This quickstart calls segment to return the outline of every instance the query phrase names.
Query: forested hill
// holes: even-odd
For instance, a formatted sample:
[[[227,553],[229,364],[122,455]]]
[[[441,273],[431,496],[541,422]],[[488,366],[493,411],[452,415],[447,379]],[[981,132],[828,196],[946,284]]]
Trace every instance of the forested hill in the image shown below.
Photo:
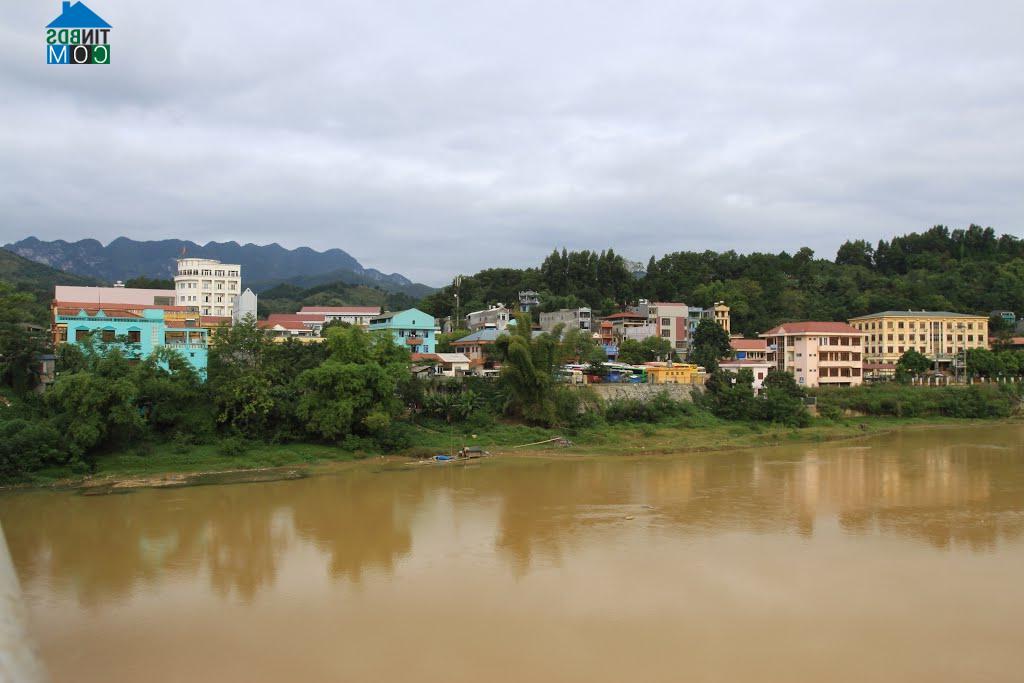
[[[585,304],[604,314],[638,298],[708,306],[721,299],[732,307],[734,331],[753,335],[786,320],[841,320],[875,311],[895,309],[953,310],[987,315],[991,310],[1004,309],[1024,313],[1024,241],[1014,235],[997,235],[992,228],[972,227],[952,230],[942,226],[881,241],[876,246],[861,240],[844,242],[834,259],[817,258],[812,250],[803,247],[794,253],[677,252],[650,259],[645,274],[634,275],[625,260],[612,251],[552,252],[537,269],[491,269],[463,278],[460,293],[462,314],[497,302],[517,304],[519,290],[533,289],[541,293],[544,309]],[[450,315],[454,306],[454,289],[450,286],[424,299],[420,307],[438,316]]]
[[[335,282],[308,288],[304,288],[290,284],[281,284],[262,292],[258,299],[258,311],[260,318],[272,313],[293,313],[298,311],[304,306],[377,306],[384,310],[402,310],[416,305],[416,299],[400,292],[388,292],[380,288],[363,285],[351,285],[341,282]]]
[[[47,308],[53,297],[55,284],[87,286],[101,284],[97,279],[66,273],[24,258],[4,249],[0,249],[0,282],[10,284],[15,290],[32,294],[37,303],[33,310],[39,322],[45,321]]]

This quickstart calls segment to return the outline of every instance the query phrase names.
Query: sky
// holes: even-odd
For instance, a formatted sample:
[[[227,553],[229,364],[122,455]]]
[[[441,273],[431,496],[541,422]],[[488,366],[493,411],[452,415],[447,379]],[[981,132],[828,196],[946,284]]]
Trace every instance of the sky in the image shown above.
[[[175,238],[344,249],[368,266],[434,285],[485,267],[536,265],[554,248],[614,250],[635,261],[677,250],[794,251],[804,245],[829,259],[847,238],[875,240],[943,224],[956,228],[976,223],[1024,236],[1024,4],[1020,0],[756,1],[724,0],[504,2],[405,0],[275,2],[92,0],[86,4],[112,25],[110,66],[46,65],[44,27],[61,12],[57,0],[7,0],[0,24],[0,239]]]

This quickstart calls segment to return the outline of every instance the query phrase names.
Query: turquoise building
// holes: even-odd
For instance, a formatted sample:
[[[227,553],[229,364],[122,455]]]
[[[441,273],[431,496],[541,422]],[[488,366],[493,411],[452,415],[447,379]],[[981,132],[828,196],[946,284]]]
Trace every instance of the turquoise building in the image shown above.
[[[408,309],[392,313],[390,312],[371,318],[369,325],[370,331],[385,330],[390,331],[396,344],[403,346],[413,353],[435,354],[436,342],[436,323],[433,317],[417,309]]]
[[[175,310],[168,315],[163,309],[119,306],[115,305],[92,309],[59,307],[55,312],[55,342],[78,343],[88,340],[91,335],[96,334],[105,342],[125,341],[123,349],[128,356],[144,359],[159,347],[165,347],[178,351],[204,378],[206,373],[209,330],[199,324],[200,318],[198,314]]]

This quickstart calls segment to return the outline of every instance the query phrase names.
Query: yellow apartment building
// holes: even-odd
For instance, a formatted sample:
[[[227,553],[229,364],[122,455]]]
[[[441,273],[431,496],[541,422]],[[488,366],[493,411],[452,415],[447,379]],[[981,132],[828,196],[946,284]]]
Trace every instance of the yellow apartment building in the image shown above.
[[[941,364],[950,364],[956,356],[972,348],[988,348],[988,318],[983,316],[943,311],[898,311],[890,310],[849,319],[850,325],[863,333],[865,358],[869,363],[896,363],[905,351],[913,349]]]

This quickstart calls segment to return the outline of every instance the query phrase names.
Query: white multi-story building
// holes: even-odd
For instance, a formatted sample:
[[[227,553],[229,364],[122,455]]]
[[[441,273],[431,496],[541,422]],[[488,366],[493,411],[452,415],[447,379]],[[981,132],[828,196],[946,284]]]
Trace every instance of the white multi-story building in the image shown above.
[[[490,327],[500,330],[506,330],[510,317],[510,310],[501,303],[492,306],[484,310],[472,312],[466,315],[466,329],[473,331]]]
[[[177,272],[174,279],[178,305],[198,307],[201,315],[218,316],[231,316],[234,298],[241,294],[241,267],[237,264],[224,264],[217,260],[197,258],[182,258],[177,260]]]

